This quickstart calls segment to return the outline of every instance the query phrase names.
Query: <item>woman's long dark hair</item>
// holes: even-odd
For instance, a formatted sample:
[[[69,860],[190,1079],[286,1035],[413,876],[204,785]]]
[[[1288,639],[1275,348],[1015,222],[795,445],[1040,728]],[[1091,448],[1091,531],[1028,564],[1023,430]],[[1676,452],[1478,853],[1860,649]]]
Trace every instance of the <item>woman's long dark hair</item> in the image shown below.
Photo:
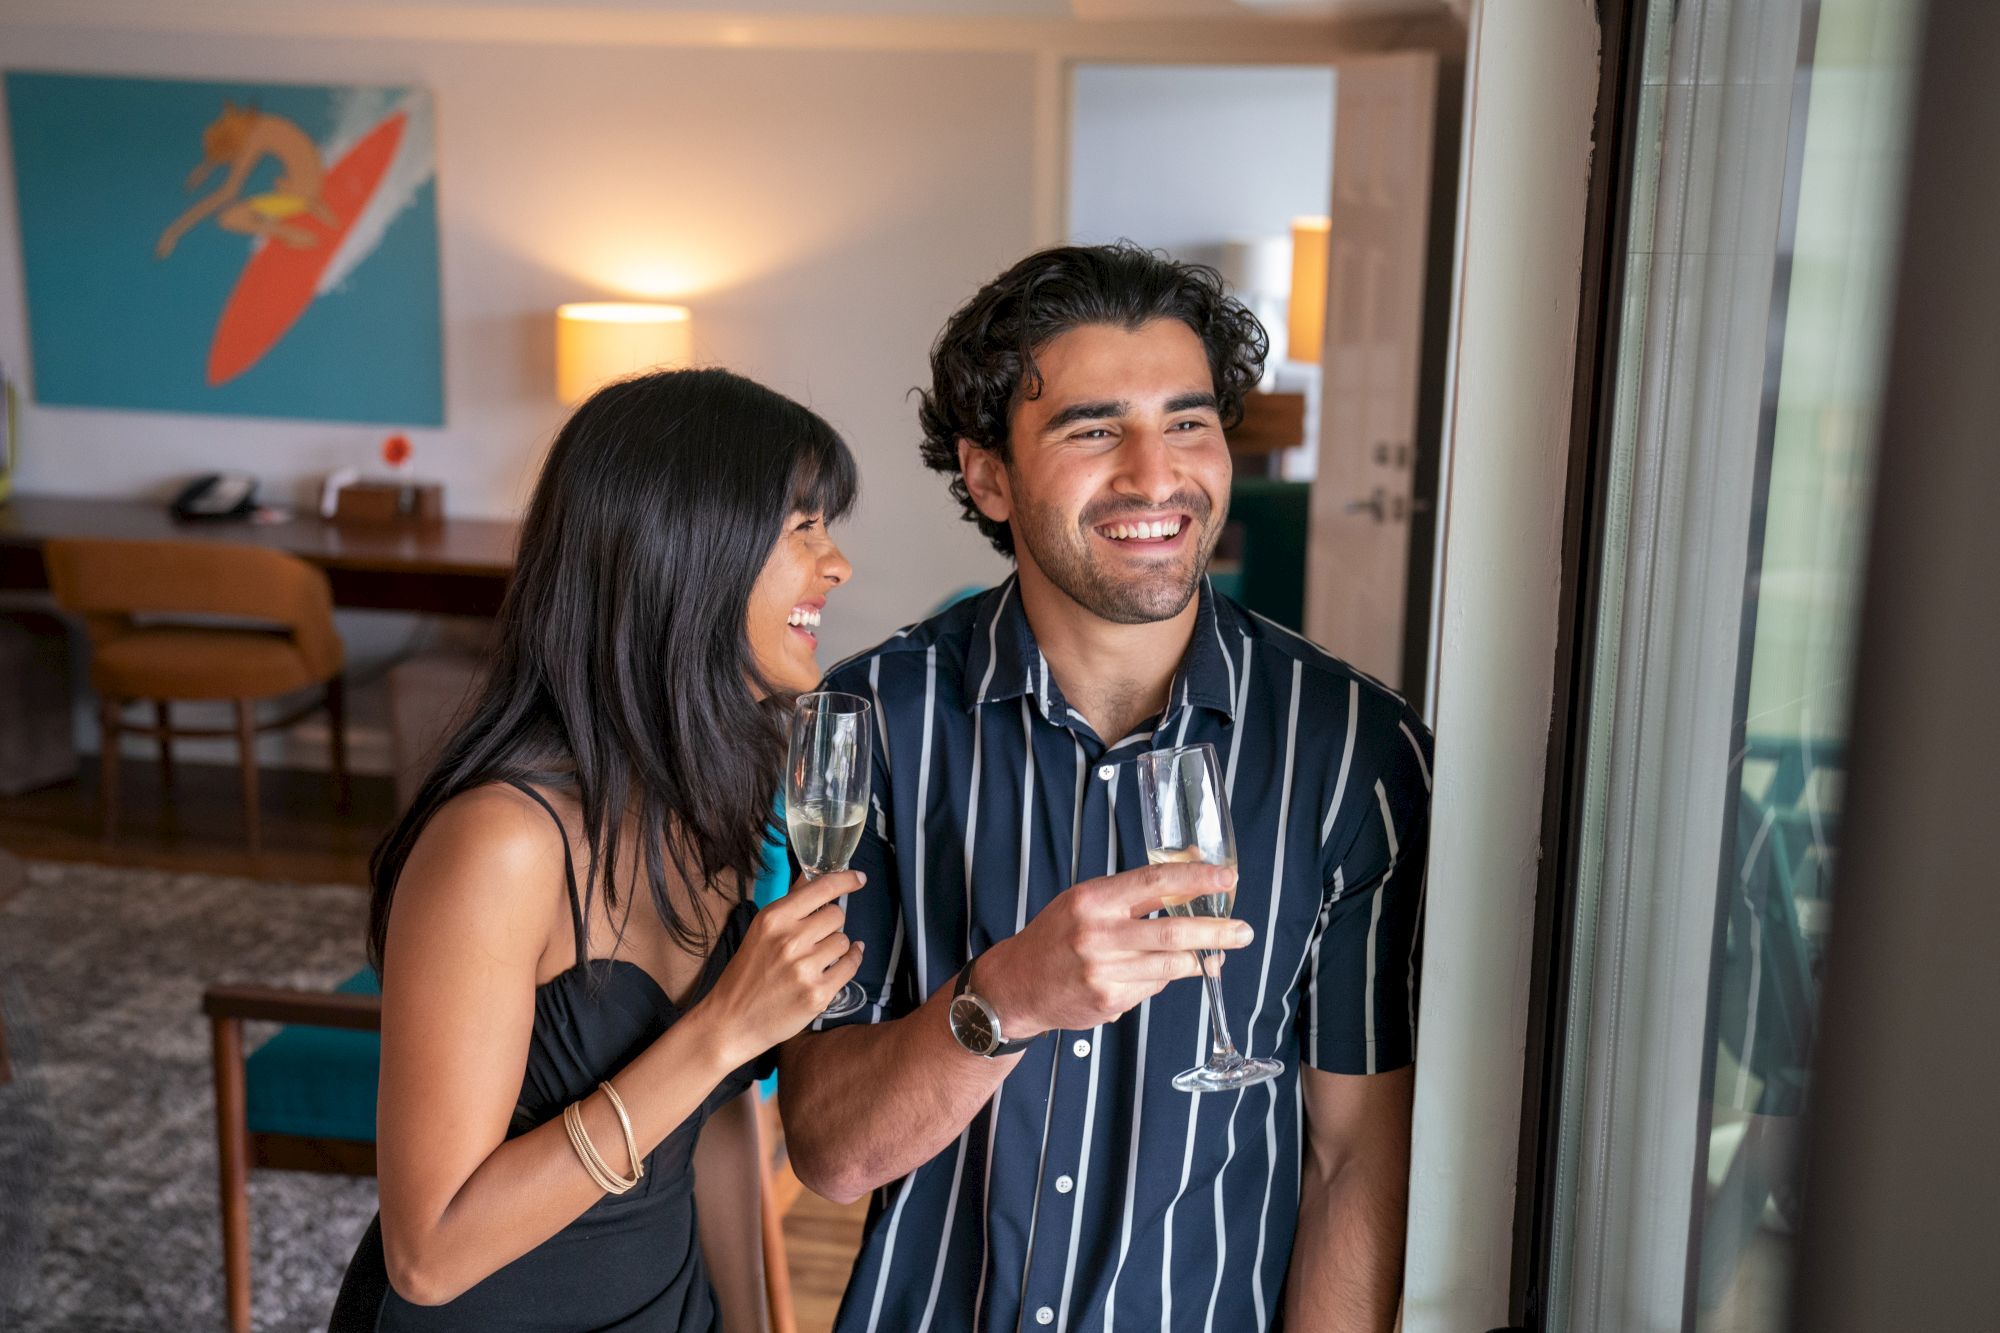
[[[751,591],[790,514],[815,512],[831,522],[852,507],[857,485],[853,458],[835,430],[810,410],[752,381],[719,369],[660,372],[612,384],[578,407],[551,446],[524,522],[514,576],[498,618],[498,650],[488,678],[412,803],[371,858],[370,955],[380,968],[396,882],[419,835],[447,800],[483,784],[516,780],[565,788],[579,800],[591,864],[582,886],[586,920],[599,887],[614,908],[623,894],[614,874],[625,816],[635,816],[643,877],[659,917],[682,947],[705,953],[714,929],[698,905],[668,892],[668,866],[711,889],[732,872],[746,895],[761,863],[786,746],[783,697],[759,672],[746,632]]]

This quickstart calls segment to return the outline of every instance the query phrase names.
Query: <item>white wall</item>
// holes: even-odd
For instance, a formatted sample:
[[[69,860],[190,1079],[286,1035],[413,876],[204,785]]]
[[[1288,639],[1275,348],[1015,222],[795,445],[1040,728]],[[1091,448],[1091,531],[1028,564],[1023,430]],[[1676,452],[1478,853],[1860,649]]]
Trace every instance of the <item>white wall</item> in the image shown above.
[[[9,68],[201,78],[423,84],[436,95],[447,426],[413,434],[416,471],[442,480],[453,515],[515,514],[562,414],[553,394],[553,306],[576,298],[673,297],[694,308],[696,355],[751,375],[818,408],[845,433],[862,463],[863,503],[840,535],[858,576],[829,608],[822,660],[833,661],[923,614],[943,593],[1005,572],[916,457],[912,387],[925,379],[929,343],[951,310],[1009,262],[1063,236],[1068,70],[1073,60],[1319,64],[1384,46],[1453,45],[1459,33],[1446,19],[1087,23],[1058,18],[1065,4],[922,3],[845,16],[764,0],[685,11],[653,3],[565,8],[491,0],[419,6],[217,0],[197,6],[136,5],[127,0],[9,0],[0,10],[0,63]],[[35,407],[23,407],[22,491],[165,497],[182,477],[223,467],[255,471],[270,499],[291,500],[334,466],[371,463],[381,429],[317,423]],[[0,135],[0,359],[17,372],[27,364],[27,330],[6,133]],[[347,612],[340,627],[364,672],[412,640],[407,617]],[[386,752],[382,701],[365,690],[352,700],[357,769],[380,768]]]
[[[814,406],[846,433],[863,466],[863,507],[840,535],[857,567],[856,583],[829,608],[827,652],[839,656],[922,614],[940,594],[1002,569],[916,458],[914,408],[903,395],[924,378],[928,343],[955,303],[1031,246],[1033,59],[1025,54],[677,49],[166,35],[0,25],[6,67],[279,80],[419,83],[436,94],[448,424],[413,434],[417,470],[444,480],[450,513],[503,516],[517,511],[561,413],[553,394],[553,307],[563,299],[669,295],[694,308],[697,356],[740,370]],[[381,429],[345,425],[33,406],[23,412],[22,491],[159,495],[185,475],[223,467],[254,471],[281,500],[335,465],[371,462]],[[0,213],[0,360],[26,364],[27,333],[13,208]]]
[[[1331,68],[1122,65],[1079,65],[1073,73],[1068,235],[1082,244],[1127,238],[1207,263],[1216,260],[1215,248],[1224,240],[1286,235],[1293,216],[1325,214],[1330,200],[1335,76]]]

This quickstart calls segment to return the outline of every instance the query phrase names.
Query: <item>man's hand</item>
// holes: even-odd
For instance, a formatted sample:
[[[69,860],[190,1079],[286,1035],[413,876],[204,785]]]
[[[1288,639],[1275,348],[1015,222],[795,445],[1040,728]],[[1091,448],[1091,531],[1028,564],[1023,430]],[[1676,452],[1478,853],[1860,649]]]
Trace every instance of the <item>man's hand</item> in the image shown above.
[[[1229,918],[1148,916],[1166,903],[1218,892],[1233,894],[1237,876],[1234,868],[1182,863],[1145,867],[1079,883],[1055,898],[1018,934],[995,944],[979,960],[970,986],[997,1010],[1004,1035],[1010,1040],[1052,1030],[1080,1030],[1116,1019],[1176,979],[1200,974],[1196,950],[1240,948],[1254,938],[1249,924]]]
[[[947,1014],[953,991],[949,978],[932,978],[937,988],[916,1010],[894,1020],[799,1034],[780,1049],[786,1106],[812,1108],[787,1122],[787,1147],[806,1186],[837,1202],[849,1202],[914,1170],[950,1145],[1024,1057],[1018,1054],[989,1059],[969,1055],[952,1034]],[[1200,865],[1179,864],[1144,868],[1076,885],[1050,902],[1020,933],[996,943],[975,962],[969,986],[997,1010],[1003,1036],[1011,1040],[1053,1029],[1087,1029],[1123,1014],[1174,979],[1199,973],[1194,949],[1239,947],[1253,938],[1250,926],[1232,919],[1186,918],[1144,919],[1167,900],[1234,891],[1234,870]]]

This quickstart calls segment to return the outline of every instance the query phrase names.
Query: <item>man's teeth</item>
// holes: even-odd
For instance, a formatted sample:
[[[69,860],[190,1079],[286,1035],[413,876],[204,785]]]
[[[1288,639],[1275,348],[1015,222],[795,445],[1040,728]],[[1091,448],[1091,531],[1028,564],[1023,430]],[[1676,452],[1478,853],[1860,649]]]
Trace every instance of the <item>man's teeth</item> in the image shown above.
[[[821,622],[821,613],[817,610],[802,608],[794,608],[788,619],[788,625],[795,627],[817,628]]]
[[[1156,539],[1177,536],[1181,529],[1181,522],[1178,518],[1140,523],[1117,523],[1101,527],[1098,531],[1111,538],[1117,540],[1144,539]]]

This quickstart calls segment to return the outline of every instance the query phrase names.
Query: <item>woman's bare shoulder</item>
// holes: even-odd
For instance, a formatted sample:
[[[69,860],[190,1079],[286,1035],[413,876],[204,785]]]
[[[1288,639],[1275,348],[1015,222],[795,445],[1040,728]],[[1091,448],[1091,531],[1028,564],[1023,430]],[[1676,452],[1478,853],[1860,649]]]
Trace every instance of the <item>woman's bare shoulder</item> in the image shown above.
[[[470,789],[448,799],[427,822],[398,878],[395,915],[408,918],[421,929],[442,927],[540,939],[552,919],[567,923],[563,836],[553,819],[529,796],[507,784],[493,783]]]

